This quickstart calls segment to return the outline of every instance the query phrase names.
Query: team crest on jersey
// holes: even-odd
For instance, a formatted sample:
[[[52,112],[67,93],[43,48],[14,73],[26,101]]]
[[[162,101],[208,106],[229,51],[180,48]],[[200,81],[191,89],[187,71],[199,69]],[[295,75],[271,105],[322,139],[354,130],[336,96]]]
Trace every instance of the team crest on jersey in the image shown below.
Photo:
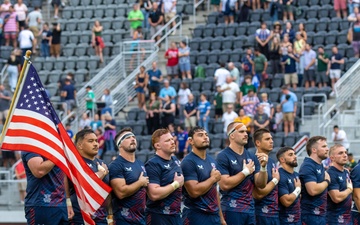
[[[171,170],[170,164],[166,164],[168,165],[164,165],[164,168],[169,170],[170,168]]]
[[[132,167],[125,167],[125,171],[130,172],[132,172]]]
[[[51,194],[44,194],[43,202],[44,201],[46,203],[50,203],[51,201]]]
[[[229,204],[230,207],[234,208],[238,207],[237,206],[236,200],[231,200],[231,202]]]
[[[248,164],[249,163],[253,160],[249,158],[247,160]]]
[[[313,212],[314,212],[315,215],[320,215],[320,209],[317,207],[316,207]]]
[[[121,212],[121,215],[127,217],[129,214],[129,209],[127,208],[123,208]]]
[[[146,170],[144,166],[141,166],[143,172],[146,173]]]
[[[204,170],[203,166],[204,165],[197,165],[198,168],[202,170],[203,168]]]
[[[292,184],[292,179],[288,179],[288,183],[291,184]]]
[[[215,163],[211,163],[212,168],[215,169],[216,169],[216,167]]]
[[[232,165],[237,165],[237,160],[231,160]]]
[[[170,214],[170,207],[168,206],[166,206],[163,211],[164,214]]]
[[[176,163],[179,168],[180,166],[180,161],[179,160],[175,160],[175,164]]]
[[[341,214],[338,218],[338,222],[339,224],[343,224],[344,222],[343,214],[342,216]]]
[[[91,168],[93,168],[93,165],[88,163],[86,164]]]
[[[268,206],[264,206],[262,209],[263,214],[264,213],[268,213],[269,211]]]
[[[287,222],[291,222],[290,223],[294,222],[294,215],[289,214],[287,218]]]
[[[339,181],[343,182],[341,181],[343,181],[343,177],[341,176],[338,177]]]
[[[321,169],[318,169],[316,170],[318,174],[321,174]]]
[[[277,167],[275,163],[272,163],[273,168],[277,169]]]

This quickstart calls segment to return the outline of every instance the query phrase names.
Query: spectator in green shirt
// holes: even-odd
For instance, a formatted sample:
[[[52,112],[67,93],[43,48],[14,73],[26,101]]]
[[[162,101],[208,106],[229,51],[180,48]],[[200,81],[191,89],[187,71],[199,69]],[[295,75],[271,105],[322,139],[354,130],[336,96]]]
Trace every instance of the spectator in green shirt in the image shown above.
[[[139,4],[137,3],[136,2],[133,6],[133,10],[131,10],[128,14],[128,20],[130,23],[131,32],[131,36],[133,36],[133,32],[139,27],[141,27],[144,19],[143,13],[139,10]]]
[[[95,95],[93,91],[92,92],[92,88],[91,86],[87,86],[86,89],[87,95],[85,101],[86,99],[86,110],[90,110],[91,114],[93,110],[95,105]]]
[[[243,84],[240,88],[240,93],[241,97],[240,95],[240,101],[243,96],[247,95],[247,94],[249,90],[254,90],[252,91],[256,92],[256,88],[255,87],[252,83],[252,77],[251,75],[247,75],[246,77],[245,75],[245,80]]]
[[[261,83],[261,87],[266,87],[265,84],[265,79],[267,79],[266,72],[268,64],[267,59],[264,54],[260,53],[260,49],[259,48],[255,48],[254,51],[255,58],[254,59],[253,74],[255,74],[260,82]]]
[[[329,58],[327,54],[325,52],[323,47],[321,46],[318,47],[317,64],[317,80],[318,86],[319,88],[324,87],[326,87],[328,82],[328,77],[329,73],[328,68]]]

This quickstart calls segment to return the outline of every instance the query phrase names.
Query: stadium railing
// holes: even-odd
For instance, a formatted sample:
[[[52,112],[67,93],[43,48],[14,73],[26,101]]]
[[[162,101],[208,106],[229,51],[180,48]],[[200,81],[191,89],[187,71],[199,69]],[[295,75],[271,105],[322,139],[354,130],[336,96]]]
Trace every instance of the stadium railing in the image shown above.
[[[154,44],[158,45],[164,41],[165,39],[165,46],[167,49],[169,41],[167,40],[169,39],[171,34],[179,28],[180,36],[182,36],[182,17],[178,15],[175,16],[175,17],[170,20],[159,30],[150,38],[154,41],[156,37],[160,35],[162,37]],[[174,27],[172,27],[172,24],[175,20],[176,24]]]

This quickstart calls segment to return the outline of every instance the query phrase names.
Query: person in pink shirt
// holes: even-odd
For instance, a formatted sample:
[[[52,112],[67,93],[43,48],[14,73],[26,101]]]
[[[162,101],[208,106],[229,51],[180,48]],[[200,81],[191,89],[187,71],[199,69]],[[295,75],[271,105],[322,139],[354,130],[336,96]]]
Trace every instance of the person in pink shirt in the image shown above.
[[[26,15],[28,11],[28,10],[27,6],[23,3],[23,0],[17,0],[18,3],[14,5],[15,12],[17,13],[19,26],[20,30],[24,30],[23,29],[25,25]]]
[[[8,46],[10,45],[10,40],[14,41],[13,42],[13,47],[16,48],[17,46],[17,34],[19,30],[18,27],[17,18],[17,14],[15,11],[13,6],[10,6],[9,9],[9,13],[5,16],[4,20],[5,26],[4,24],[4,29],[5,45]]]
[[[11,5],[10,0],[4,0],[4,2],[5,3],[1,4],[0,9],[0,13],[1,11],[0,17],[4,19],[5,17],[9,12],[9,8]]]

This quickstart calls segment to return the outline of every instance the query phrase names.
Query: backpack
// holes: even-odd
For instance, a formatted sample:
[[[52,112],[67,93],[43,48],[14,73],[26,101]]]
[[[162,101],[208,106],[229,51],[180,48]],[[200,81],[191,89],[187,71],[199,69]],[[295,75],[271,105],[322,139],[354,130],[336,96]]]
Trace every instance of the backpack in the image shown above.
[[[205,69],[201,66],[197,66],[196,69],[195,74],[195,78],[205,78],[206,76]]]

